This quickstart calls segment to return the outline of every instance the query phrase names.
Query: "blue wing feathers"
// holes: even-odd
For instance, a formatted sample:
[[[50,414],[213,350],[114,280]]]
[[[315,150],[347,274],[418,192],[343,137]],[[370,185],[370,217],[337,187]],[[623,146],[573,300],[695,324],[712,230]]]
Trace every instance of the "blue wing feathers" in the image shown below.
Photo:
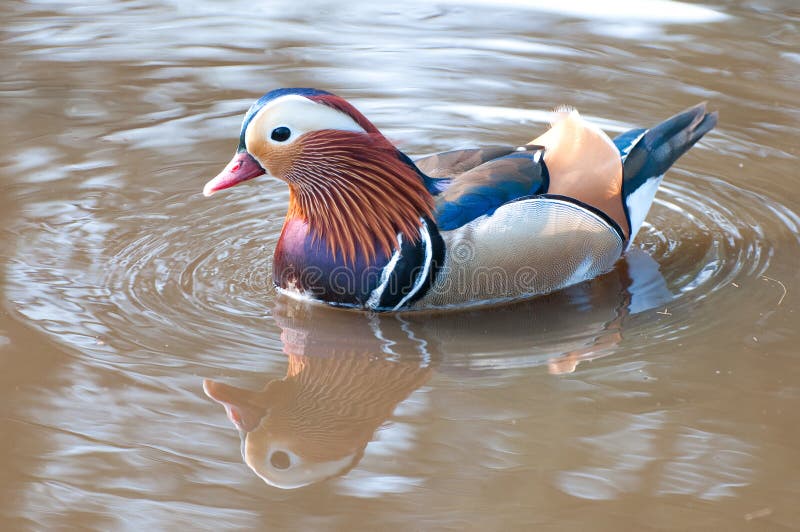
[[[526,187],[518,182],[507,181],[499,183],[494,186],[484,186],[476,187],[452,201],[440,203],[436,211],[436,220],[440,230],[450,230],[461,226],[481,216],[493,214],[497,208],[511,200],[524,196],[531,195],[530,187]]]
[[[546,192],[547,184],[547,174],[541,162],[541,152],[524,151],[509,154],[484,163],[454,179],[450,185],[441,195],[437,203],[435,219],[440,230],[453,230],[481,216],[490,215],[501,205],[520,197]]]

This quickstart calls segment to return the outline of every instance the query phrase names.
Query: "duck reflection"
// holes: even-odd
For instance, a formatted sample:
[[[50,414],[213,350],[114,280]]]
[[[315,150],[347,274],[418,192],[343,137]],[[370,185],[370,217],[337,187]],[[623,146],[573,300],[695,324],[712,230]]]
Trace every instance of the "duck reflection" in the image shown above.
[[[526,365],[547,364],[552,373],[573,371],[580,361],[608,354],[621,337],[621,325],[628,314],[655,307],[671,299],[655,262],[643,253],[631,253],[613,272],[599,279],[521,304],[485,310],[444,314],[370,315],[327,308],[279,297],[274,310],[288,364],[286,376],[268,380],[261,390],[254,391],[211,380],[204,381],[205,394],[222,405],[242,436],[242,453],[245,463],[268,484],[289,490],[346,473],[360,461],[371,438],[401,402],[429,379],[434,370],[459,374],[464,370],[487,369],[485,355],[481,364],[472,364],[475,355],[497,354],[488,365],[490,369],[502,369],[507,362],[523,358]],[[523,352],[526,356],[509,356]]]
[[[206,395],[225,406],[229,418],[243,435],[242,454],[247,465],[268,484],[283,488],[295,488],[345,473],[357,464],[374,433],[408,395],[427,381],[432,371],[431,361],[420,350],[419,342],[410,341],[398,322],[378,323],[377,319],[350,312],[343,312],[282,299],[276,307],[276,320],[282,331],[281,338],[288,361],[286,377],[268,381],[261,391],[252,391],[209,380],[203,382]]]

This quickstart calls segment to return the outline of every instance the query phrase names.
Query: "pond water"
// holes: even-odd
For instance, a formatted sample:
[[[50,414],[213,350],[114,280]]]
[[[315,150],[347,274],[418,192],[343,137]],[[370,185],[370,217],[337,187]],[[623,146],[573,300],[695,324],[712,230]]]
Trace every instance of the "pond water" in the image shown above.
[[[800,107],[800,10],[793,2],[733,1],[705,5],[656,0],[604,4],[411,0],[393,8],[373,2],[49,1],[5,1],[0,29],[0,133],[1,309],[0,320],[1,420],[0,525],[3,530],[191,528],[340,529],[741,530],[787,530],[800,528],[800,314],[800,181],[798,174]],[[241,117],[251,101],[270,89],[312,85],[347,97],[408,154],[419,155],[459,147],[526,142],[546,128],[547,111],[562,103],[575,106],[609,132],[651,125],[701,100],[720,112],[720,124],[670,171],[633,249],[614,271],[593,281],[522,304],[446,315],[370,316],[289,302],[271,287],[269,264],[288,201],[284,183],[265,177],[206,199],[201,187],[227,163],[236,145]]]

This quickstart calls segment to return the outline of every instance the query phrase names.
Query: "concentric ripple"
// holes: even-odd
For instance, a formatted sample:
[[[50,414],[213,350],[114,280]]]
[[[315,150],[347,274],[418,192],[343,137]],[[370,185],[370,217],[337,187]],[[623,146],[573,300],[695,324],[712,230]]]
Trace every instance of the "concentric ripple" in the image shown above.
[[[270,276],[271,257],[284,215],[286,195],[280,182],[265,182],[258,188],[235,190],[212,200],[199,200],[189,194],[174,195],[152,203],[138,212],[114,217],[115,212],[90,209],[50,222],[59,229],[33,238],[20,233],[16,259],[9,266],[17,310],[61,340],[85,350],[106,349],[108,342],[126,351],[132,348],[154,351],[202,337],[210,347],[252,345],[280,351],[279,333],[270,315],[275,295]],[[714,318],[692,319],[691,310],[706,299],[724,296],[745,279],[765,275],[780,235],[793,235],[793,245],[800,249],[797,239],[798,216],[778,203],[713,178],[673,171],[668,177],[635,244],[656,260],[674,298],[669,304],[669,318],[646,324],[652,337],[686,337],[714,326]],[[87,258],[64,262],[78,240],[87,244]],[[774,302],[774,294],[758,291],[749,298],[750,304],[767,306]],[[514,347],[500,343],[491,357],[514,356]],[[551,331],[553,338],[560,337],[559,330]]]
[[[781,246],[783,253],[796,253],[800,248],[798,237],[800,217],[780,203],[713,178],[689,175],[679,170],[673,170],[662,185],[645,224],[639,234],[636,244],[656,260],[671,292],[676,295],[656,330],[651,330],[653,337],[686,337],[698,334],[718,325],[717,313],[708,313],[700,321],[692,309],[713,299],[712,305],[739,304],[737,291],[750,279],[766,279],[771,260]],[[780,291],[755,290],[748,296],[748,304],[756,308],[772,308],[779,299]]]
[[[271,257],[283,218],[279,208],[262,197],[247,194],[253,190],[212,201],[182,198],[183,202],[173,197],[167,208],[182,211],[180,215],[167,217],[162,230],[130,235],[127,242],[114,251],[102,283],[109,288],[112,301],[122,319],[132,316],[145,317],[144,326],[155,325],[154,336],[165,335],[209,338],[209,346],[229,342],[263,346],[265,330],[271,322],[269,317],[274,290],[270,272]],[[208,210],[186,210],[187,202],[206,206]],[[278,347],[275,334],[270,337]]]
[[[258,318],[264,316],[268,309],[266,298],[271,290],[267,269],[275,238],[267,213],[256,201],[239,201],[240,210],[216,216],[213,208],[207,213],[209,220],[199,227],[190,223],[167,228],[162,232],[139,235],[115,252],[109,264],[109,271],[104,283],[113,289],[119,298],[118,304],[123,307],[127,304],[161,315],[171,315],[177,305],[196,316],[233,315],[244,318]]]

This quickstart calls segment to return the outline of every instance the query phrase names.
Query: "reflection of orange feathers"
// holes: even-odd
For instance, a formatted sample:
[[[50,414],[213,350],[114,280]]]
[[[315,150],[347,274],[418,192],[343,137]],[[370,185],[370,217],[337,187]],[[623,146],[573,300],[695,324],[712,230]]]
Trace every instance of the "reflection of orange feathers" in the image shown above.
[[[338,459],[355,452],[361,453],[375,431],[392,413],[397,405],[429,378],[431,368],[390,361],[361,354],[338,354],[330,357],[317,357],[289,356],[289,371],[283,383],[281,396],[272,404],[260,427],[248,435],[248,446],[255,445],[257,440],[277,439],[291,442],[293,451],[310,462],[322,462]]]
[[[546,147],[544,158],[550,174],[550,182],[549,193],[573,197],[606,213],[618,224],[627,237],[629,230],[623,207],[621,196],[622,178],[622,167],[619,152],[608,136],[599,129],[583,120],[578,112],[567,107],[561,107],[556,110],[556,116],[550,129],[529,143]]]

